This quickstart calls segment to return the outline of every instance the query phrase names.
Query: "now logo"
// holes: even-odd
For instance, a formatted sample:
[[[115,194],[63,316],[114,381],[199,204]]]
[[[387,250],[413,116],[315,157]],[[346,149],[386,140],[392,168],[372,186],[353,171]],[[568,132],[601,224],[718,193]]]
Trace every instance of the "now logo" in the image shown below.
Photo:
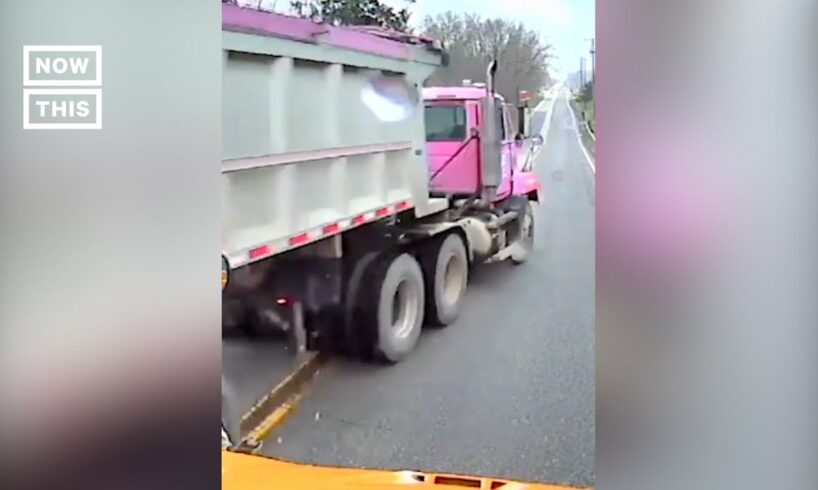
[[[101,129],[102,109],[102,46],[59,45],[28,45],[23,47],[23,129]],[[65,88],[67,87],[95,87],[93,88]]]
[[[24,85],[29,86],[102,86],[102,53],[101,46],[24,46]]]
[[[68,69],[70,63],[71,74],[79,76],[86,74],[88,66],[91,61],[89,57],[76,58],[74,57],[67,58],[61,57],[57,57],[53,59],[49,58],[35,57],[35,73],[39,76],[42,74],[47,75],[53,72],[60,75],[65,74]]]

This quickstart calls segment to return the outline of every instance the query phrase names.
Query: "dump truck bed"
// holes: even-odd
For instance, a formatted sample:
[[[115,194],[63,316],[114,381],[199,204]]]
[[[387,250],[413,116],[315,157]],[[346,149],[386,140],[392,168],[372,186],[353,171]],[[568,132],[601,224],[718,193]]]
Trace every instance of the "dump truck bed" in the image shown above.
[[[364,104],[361,94],[374,77],[398,76],[417,89],[441,62],[441,51],[427,40],[364,29],[342,29],[301,19],[228,5],[223,7],[223,155],[222,172],[223,252],[233,268],[283,252],[362,224],[413,208],[418,218],[446,208],[447,202],[429,198],[422,99],[409,117],[397,122],[383,122]]]

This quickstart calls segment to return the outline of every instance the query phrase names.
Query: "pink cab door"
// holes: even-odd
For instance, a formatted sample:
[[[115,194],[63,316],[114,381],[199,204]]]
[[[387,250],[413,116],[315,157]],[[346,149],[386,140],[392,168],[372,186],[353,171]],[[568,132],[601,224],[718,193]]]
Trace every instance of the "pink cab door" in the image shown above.
[[[429,165],[431,191],[454,195],[470,195],[479,189],[480,182],[479,167],[479,140],[472,137],[470,128],[477,126],[477,109],[475,104],[454,100],[438,100],[427,102],[425,110],[426,143]]]

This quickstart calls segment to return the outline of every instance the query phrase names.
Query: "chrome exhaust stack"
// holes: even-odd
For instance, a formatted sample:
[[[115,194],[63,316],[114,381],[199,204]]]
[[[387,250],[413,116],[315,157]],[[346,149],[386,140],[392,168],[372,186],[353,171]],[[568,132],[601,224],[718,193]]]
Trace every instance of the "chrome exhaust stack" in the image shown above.
[[[483,100],[483,114],[481,132],[481,153],[480,172],[482,189],[481,194],[482,201],[488,203],[493,201],[502,179],[501,164],[501,134],[502,128],[498,126],[499,120],[497,116],[500,106],[499,102],[495,97],[495,74],[497,70],[497,60],[492,60],[489,64],[486,71],[486,96]]]

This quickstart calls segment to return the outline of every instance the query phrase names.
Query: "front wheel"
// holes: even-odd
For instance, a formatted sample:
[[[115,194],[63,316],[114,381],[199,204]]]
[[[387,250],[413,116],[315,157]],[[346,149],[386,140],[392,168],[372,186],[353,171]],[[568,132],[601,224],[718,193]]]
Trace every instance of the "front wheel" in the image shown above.
[[[534,237],[535,225],[534,210],[530,201],[528,201],[522,218],[520,235],[515,245],[515,249],[511,255],[511,262],[517,266],[526,262],[531,254],[534,244]]]

